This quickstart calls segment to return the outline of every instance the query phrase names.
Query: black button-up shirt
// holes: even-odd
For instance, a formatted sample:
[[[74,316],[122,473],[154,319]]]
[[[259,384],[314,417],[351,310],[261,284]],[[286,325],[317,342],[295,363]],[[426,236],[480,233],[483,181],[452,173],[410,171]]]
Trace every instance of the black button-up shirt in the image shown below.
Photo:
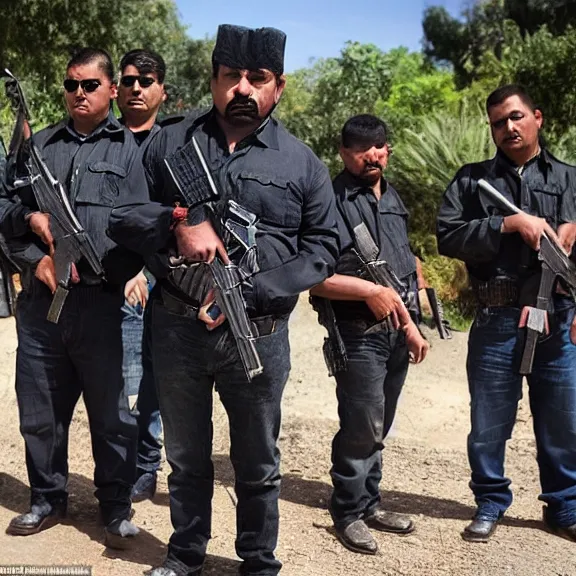
[[[106,280],[112,284],[121,284],[137,273],[143,263],[141,257],[116,244],[106,233],[111,210],[115,206],[147,201],[147,186],[140,159],[139,149],[131,133],[120,125],[111,113],[107,119],[89,135],[83,136],[74,131],[71,120],[66,120],[38,132],[33,138],[53,176],[63,185],[79,220],[90,237],[104,266]],[[27,213],[39,210],[30,184],[15,187],[13,181],[8,183],[8,198],[4,197],[3,204],[10,202],[13,208],[0,224],[2,231],[7,238],[13,259],[23,268],[23,276],[32,278],[34,268],[40,259],[47,254],[48,248],[29,229],[23,220]],[[78,267],[82,283],[93,284],[99,281],[84,261],[80,260]]]
[[[484,178],[514,204],[529,214],[545,218],[554,230],[562,223],[576,221],[576,168],[561,162],[543,149],[539,155],[531,160],[520,170],[511,163],[501,151],[491,160],[467,165],[460,169],[446,191],[438,214],[437,227],[438,248],[441,254],[464,261],[473,280],[486,281],[497,276],[521,281],[539,272],[540,266],[535,251],[525,244],[519,234],[501,234],[503,215],[494,207],[493,202],[478,188],[478,179]]]
[[[293,136],[274,118],[270,118],[255,132],[237,145],[234,152],[230,153],[226,139],[217,122],[213,110],[203,114],[191,115],[181,122],[163,128],[153,139],[147,149],[144,162],[151,186],[150,193],[152,200],[171,207],[178,203],[186,207],[187,203],[178,191],[163,160],[195,137],[222,196],[233,200],[258,217],[256,238],[260,271],[252,279],[253,290],[247,297],[250,315],[280,314],[289,313],[295,306],[298,294],[321,282],[332,273],[338,252],[338,234],[335,205],[328,170],[307,146]],[[158,236],[167,246],[171,236],[168,231],[169,220],[164,217],[154,224],[142,222],[142,235],[138,236],[138,217],[121,210],[111,219],[111,234],[146,254],[146,246],[158,245]],[[159,279],[168,276],[167,250],[163,250],[164,266],[159,266],[160,258],[147,262],[149,268]],[[194,208],[193,222],[199,222],[208,217],[205,208]]]
[[[341,254],[336,269],[339,274],[366,276],[359,273],[358,258],[351,252],[355,245],[353,238],[353,229],[356,223],[364,222],[379,249],[378,259],[386,261],[408,290],[413,282],[416,269],[416,259],[410,248],[407,224],[408,212],[395,189],[383,179],[381,183],[382,196],[379,201],[371,188],[358,182],[348,171],[344,170],[335,179],[333,183],[337,201]],[[364,302],[333,300],[332,305],[338,319],[355,319],[359,318],[374,321],[373,314]]]

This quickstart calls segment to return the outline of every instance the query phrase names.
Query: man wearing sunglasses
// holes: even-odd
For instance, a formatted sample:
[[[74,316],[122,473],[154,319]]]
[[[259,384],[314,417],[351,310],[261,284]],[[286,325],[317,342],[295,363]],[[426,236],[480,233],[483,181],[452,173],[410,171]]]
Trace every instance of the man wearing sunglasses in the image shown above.
[[[134,411],[138,427],[137,477],[132,494],[133,501],[141,501],[153,497],[156,491],[157,473],[161,460],[161,422],[157,396],[153,379],[148,330],[149,323],[145,316],[144,308],[154,279],[146,269],[127,283],[125,289],[126,302],[123,308],[124,378],[128,397],[138,395]],[[162,103],[168,98],[164,88],[166,65],[160,54],[141,49],[135,49],[125,54],[120,63],[120,76],[117,103],[122,114],[120,121],[129,129],[140,146],[146,145],[161,126],[156,120]]]
[[[164,86],[164,81],[166,69],[164,61],[160,55],[150,51],[140,49],[136,49],[125,54],[120,63],[120,78],[117,103],[122,115],[120,121],[133,133],[139,144],[144,143],[148,137],[157,131],[159,127],[156,123],[157,116],[162,104],[167,98]]]
[[[0,223],[1,230],[7,237],[13,258],[22,269],[22,287],[16,313],[18,340],[16,386],[31,494],[31,510],[11,520],[6,532],[13,535],[34,534],[58,522],[66,514],[68,469],[67,456],[68,432],[75,405],[82,393],[89,418],[95,468],[94,477],[108,547],[127,548],[139,530],[130,522],[131,506],[130,496],[135,474],[137,429],[125,395],[122,368],[121,308],[124,302],[123,286],[142,268],[143,261],[135,254],[116,245],[105,232],[112,206],[138,202],[138,194],[147,187],[141,168],[139,148],[130,134],[112,114],[111,105],[117,94],[111,57],[100,49],[84,49],[69,61],[64,82],[64,95],[69,117],[57,124],[39,132],[33,138],[50,170],[63,186],[78,218],[92,241],[104,267],[104,278],[97,276],[82,258],[73,269],[71,287],[56,324],[46,320],[56,286],[49,215],[40,213],[23,167],[16,167],[18,177],[7,183],[13,210]]]

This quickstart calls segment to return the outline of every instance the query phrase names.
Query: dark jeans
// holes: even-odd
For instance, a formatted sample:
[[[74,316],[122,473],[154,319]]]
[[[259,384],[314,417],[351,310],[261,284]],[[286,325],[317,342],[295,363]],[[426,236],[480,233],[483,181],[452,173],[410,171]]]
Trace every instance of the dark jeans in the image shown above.
[[[409,358],[403,332],[382,332],[367,335],[340,322],[340,331],[345,344],[348,358],[348,370],[336,374],[337,392],[340,427],[333,441],[331,475],[334,488],[330,504],[330,510],[335,526],[342,528],[374,510],[378,507],[380,500],[379,484],[382,477],[382,455],[383,443],[393,423],[399,397],[407,374]]]
[[[132,412],[136,419],[138,430],[137,465],[137,477],[145,473],[154,473],[160,468],[162,443],[160,439],[162,428],[160,413],[152,367],[149,308],[144,311],[140,305],[135,307],[125,302],[123,306],[122,335],[124,352],[123,369],[126,392],[128,396],[138,395],[137,400]]]
[[[235,473],[235,491],[238,498],[236,552],[243,561],[241,574],[273,576],[279,572],[281,565],[273,554],[277,543],[279,518],[278,503],[280,488],[280,454],[277,446],[281,417],[281,399],[290,368],[287,320],[278,320],[275,333],[257,339],[256,344],[264,369],[263,373],[248,382],[238,356],[237,348],[226,323],[212,332],[194,318],[170,313],[159,300],[152,307],[152,348],[159,400],[164,425],[166,454],[172,470],[169,479],[171,518],[174,530],[170,539],[168,557],[179,561],[191,568],[200,567],[204,561],[208,541],[211,535],[211,501],[213,493],[214,473],[212,461],[212,409],[214,384],[227,413],[230,427],[231,460]]]
[[[506,441],[510,438],[515,421],[518,402],[522,395],[522,378],[518,373],[523,344],[518,325],[520,309],[508,307],[479,310],[470,332],[467,368],[471,400],[471,431],[468,438],[468,453],[472,474],[471,485],[481,517],[495,518],[503,514],[512,502],[510,480],[504,477],[504,461]],[[561,527],[576,524],[576,346],[570,341],[569,330],[574,314],[574,308],[566,308],[566,299],[557,299],[557,311],[551,324],[551,334],[537,345],[532,374],[527,377],[536,443],[542,493],[539,498],[548,504],[548,516]]]
[[[67,459],[69,426],[78,398],[83,394],[88,416],[95,464],[94,481],[104,521],[108,522],[115,518],[127,516],[130,510],[130,495],[135,473],[136,443],[136,424],[130,413],[122,375],[121,307],[123,298],[119,290],[111,294],[98,287],[75,287],[70,292],[57,325],[45,319],[52,298],[45,287],[36,281],[31,292],[22,292],[18,300],[16,319],[18,339],[16,374],[16,390],[20,415],[20,426],[26,449],[26,461],[33,503],[66,501],[67,495],[68,463]]]

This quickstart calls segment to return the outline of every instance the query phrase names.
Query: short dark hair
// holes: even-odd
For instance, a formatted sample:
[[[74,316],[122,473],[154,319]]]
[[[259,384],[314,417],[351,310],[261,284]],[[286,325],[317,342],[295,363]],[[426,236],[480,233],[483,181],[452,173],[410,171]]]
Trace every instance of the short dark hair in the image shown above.
[[[124,69],[132,64],[141,74],[154,73],[157,75],[158,81],[161,85],[164,81],[166,72],[166,67],[164,59],[157,53],[143,49],[134,49],[124,55],[120,63],[120,72],[123,73]]]
[[[380,147],[387,143],[388,139],[388,132],[387,127],[384,121],[377,117],[369,114],[362,114],[351,117],[347,120],[342,129],[341,136],[341,145],[345,148],[361,147],[362,146],[370,147],[376,145]]]
[[[68,71],[71,67],[87,65],[97,61],[100,69],[108,78],[113,83],[115,83],[114,74],[114,68],[112,60],[109,53],[105,50],[93,48],[83,48],[74,55],[67,64],[66,71]]]
[[[488,97],[486,101],[486,111],[489,112],[490,108],[499,105],[507,99],[513,96],[518,96],[525,105],[534,111],[540,108],[535,103],[535,102],[529,94],[524,86],[517,84],[509,84],[500,87],[493,91]]]

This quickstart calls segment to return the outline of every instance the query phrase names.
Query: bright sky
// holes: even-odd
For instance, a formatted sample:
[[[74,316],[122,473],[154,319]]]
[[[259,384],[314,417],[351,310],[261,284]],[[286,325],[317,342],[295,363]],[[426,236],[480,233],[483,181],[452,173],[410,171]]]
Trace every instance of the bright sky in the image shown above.
[[[251,27],[272,26],[283,30],[287,35],[285,70],[289,72],[308,65],[311,58],[338,56],[345,42],[349,40],[375,44],[384,51],[403,45],[414,51],[420,51],[423,33],[421,24],[423,11],[428,5],[444,5],[452,15],[459,15],[464,0],[373,0],[369,2],[362,0],[240,0],[176,0],[182,21],[189,26],[188,33],[192,38],[202,38],[215,35],[218,25],[222,23],[236,24]]]

